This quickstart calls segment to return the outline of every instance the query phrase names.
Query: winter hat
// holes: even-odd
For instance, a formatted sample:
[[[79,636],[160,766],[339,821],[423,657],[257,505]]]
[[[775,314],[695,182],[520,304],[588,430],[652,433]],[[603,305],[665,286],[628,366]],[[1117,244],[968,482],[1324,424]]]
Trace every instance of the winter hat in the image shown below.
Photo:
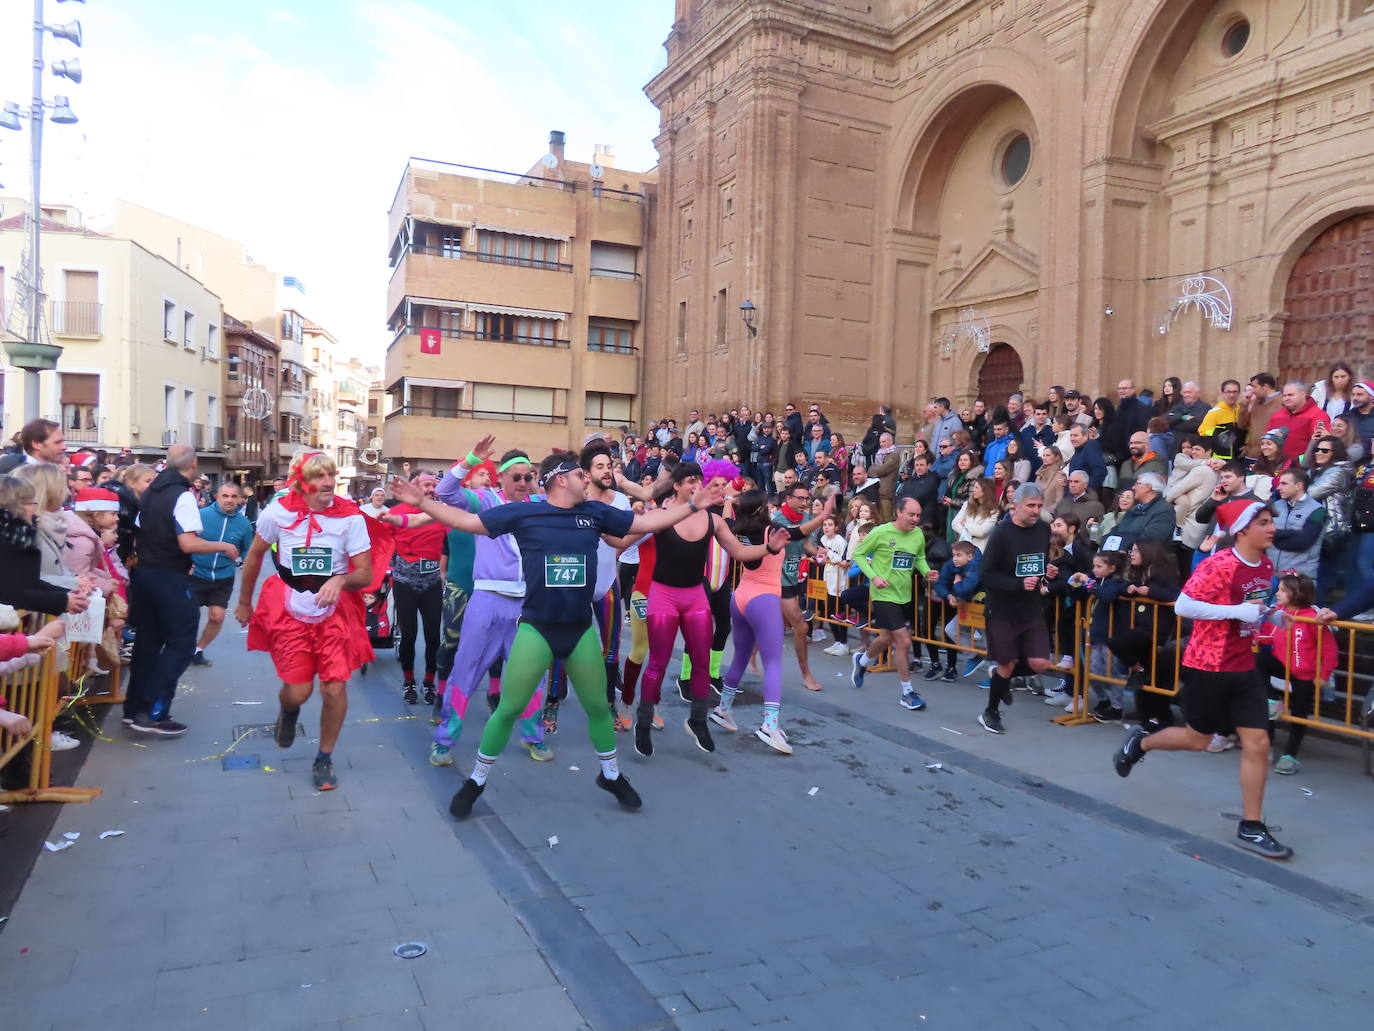
[[[1289,434],[1288,428],[1284,426],[1278,426],[1266,431],[1261,438],[1271,440],[1281,449],[1282,449]]]
[[[1265,506],[1257,500],[1237,499],[1219,505],[1216,510],[1218,525],[1223,531],[1232,536],[1236,536],[1246,528],[1258,513],[1264,510]]]
[[[120,508],[119,498],[114,492],[103,488],[83,488],[78,493],[75,500],[74,509],[78,512],[92,512],[101,511],[118,512]]]
[[[1374,397],[1374,384],[1369,381],[1359,381],[1353,385],[1361,388]]]
[[[83,451],[79,451],[70,456],[70,464],[75,467],[88,468],[92,467],[98,463],[97,455],[93,453]]]

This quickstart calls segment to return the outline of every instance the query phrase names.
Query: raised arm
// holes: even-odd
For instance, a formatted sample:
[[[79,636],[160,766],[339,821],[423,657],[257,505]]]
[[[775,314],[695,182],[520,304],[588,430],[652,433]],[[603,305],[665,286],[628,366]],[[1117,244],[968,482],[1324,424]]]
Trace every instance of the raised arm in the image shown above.
[[[392,492],[401,501],[419,509],[425,514],[446,526],[476,535],[489,536],[480,518],[475,514],[450,506],[443,505],[435,499],[427,498],[421,488],[401,478],[397,478],[392,484]]]
[[[816,517],[801,524],[798,528],[803,535],[809,535],[823,525],[825,519],[833,514],[835,503],[835,495],[831,495],[825,502],[822,511]]]
[[[436,488],[436,496],[446,504],[461,508],[468,508],[468,494],[462,483],[468,472],[474,467],[489,458],[494,452],[495,436],[487,435],[477,442],[467,456],[458,462],[443,474]]]
[[[713,520],[713,530],[715,539],[728,554],[737,561],[748,563],[760,560],[768,554],[780,551],[786,544],[790,536],[788,531],[778,526],[767,530],[765,542],[755,545],[745,545],[738,539],[724,519]]]
[[[719,491],[703,484],[686,505],[675,505],[635,516],[630,528],[630,534],[647,534],[656,533],[683,520],[694,512],[719,502]]]

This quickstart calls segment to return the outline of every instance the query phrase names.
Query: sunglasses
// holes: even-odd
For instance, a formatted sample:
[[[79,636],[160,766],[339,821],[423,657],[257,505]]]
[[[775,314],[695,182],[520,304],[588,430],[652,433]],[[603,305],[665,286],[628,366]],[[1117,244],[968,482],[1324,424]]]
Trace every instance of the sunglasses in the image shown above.
[[[532,472],[524,474],[512,473],[510,475],[513,481],[517,482],[532,483],[536,478],[536,474]]]
[[[1316,449],[1316,453],[1322,453],[1329,454],[1333,453],[1334,448],[1326,447],[1320,447]]]

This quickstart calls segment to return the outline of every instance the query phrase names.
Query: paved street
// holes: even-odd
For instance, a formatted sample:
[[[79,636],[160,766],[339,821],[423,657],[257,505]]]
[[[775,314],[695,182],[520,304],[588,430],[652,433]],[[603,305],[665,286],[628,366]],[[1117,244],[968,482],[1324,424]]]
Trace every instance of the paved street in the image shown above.
[[[672,700],[653,761],[622,753],[623,766],[647,802],[639,815],[626,814],[592,784],[596,766],[575,701],[566,706],[552,764],[533,764],[518,747],[505,753],[469,823],[456,826],[445,811],[477,740],[469,727],[456,770],[427,765],[428,720],[401,705],[394,659],[385,655],[352,691],[352,712],[337,755],[340,790],[318,796],[309,785],[310,740],[283,754],[261,735],[235,741],[235,728],[270,722],[275,688],[266,656],[243,654],[243,636],[228,630],[211,649],[215,667],[189,671],[176,715],[193,726],[186,738],[134,747],[113,717],[79,779],[105,794],[62,811],[48,840],[79,831],[73,847],[42,856],[0,939],[0,981],[6,1026],[29,1029],[562,1028],[1078,1028],[1320,1023],[1324,1028],[1367,1028],[1374,989],[1362,960],[1374,945],[1374,879],[1367,819],[1371,785],[1351,748],[1313,741],[1304,776],[1272,783],[1269,817],[1300,855],[1280,867],[1226,845],[1237,800],[1234,755],[1152,758],[1122,784],[1107,765],[1116,729],[1051,727],[1048,708],[1020,694],[1001,740],[975,730],[982,692],[970,685],[941,686],[924,714],[898,709],[892,676],[873,676],[862,693],[850,687],[837,660],[816,656],[825,691],[812,696],[788,686],[782,715],[797,754],[782,758],[751,737],[760,699],[744,696],[739,737],[719,733],[717,754],[700,754],[680,729],[686,706]],[[420,959],[394,958],[392,947],[413,940],[429,946]]]

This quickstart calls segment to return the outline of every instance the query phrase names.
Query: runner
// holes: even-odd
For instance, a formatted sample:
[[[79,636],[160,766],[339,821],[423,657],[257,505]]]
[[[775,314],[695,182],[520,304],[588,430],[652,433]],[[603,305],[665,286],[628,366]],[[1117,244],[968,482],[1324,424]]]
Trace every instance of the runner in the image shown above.
[[[552,454],[541,463],[540,481],[548,500],[487,509],[478,516],[456,508],[442,508],[411,485],[400,481],[393,487],[398,495],[450,526],[482,536],[514,535],[518,543],[527,586],[519,627],[503,672],[501,703],[486,726],[473,771],[450,802],[450,813],[464,820],[483,791],[489,771],[507,742],[517,715],[530,701],[553,658],[566,662],[572,684],[587,715],[589,733],[601,766],[596,785],[612,794],[625,809],[640,809],[642,800],[618,769],[614,730],[604,701],[605,669],[593,624],[591,600],[596,580],[597,543],[602,533],[621,538],[630,533],[656,532],[690,517],[714,499],[715,491],[700,486],[686,504],[640,516],[586,500],[586,473],[566,455]]]
[[[794,752],[778,722],[782,685],[782,654],[783,624],[781,604],[781,578],[786,542],[802,536],[800,529],[769,527],[768,494],[761,490],[748,490],[736,498],[734,530],[741,544],[750,545],[756,539],[765,541],[769,553],[760,560],[742,563],[740,581],[730,600],[734,647],[731,663],[724,675],[719,704],[708,714],[711,721],[731,732],[739,730],[731,710],[752,653],[757,647],[763,666],[763,723],[754,736],[780,752],[789,756]]]
[[[464,632],[458,643],[429,760],[435,766],[453,765],[451,750],[458,740],[471,696],[485,676],[511,654],[526,588],[520,554],[513,537],[491,537],[469,534],[476,539],[473,566],[473,592],[463,617]],[[444,474],[436,490],[438,499],[457,509],[477,514],[509,504],[528,502],[535,476],[527,453],[517,449],[506,451],[496,469],[497,488],[470,490],[461,486],[471,473],[488,464],[495,438],[488,436],[479,441],[465,459]],[[542,682],[519,717],[522,743],[535,761],[550,761],[555,754],[544,742],[544,730],[538,715],[543,706]]]
[[[649,652],[634,729],[636,751],[647,759],[655,750],[651,738],[653,709],[661,698],[661,685],[680,628],[687,653],[694,656],[690,714],[683,726],[698,748],[707,752],[715,751],[707,717],[710,710],[709,658],[712,624],[703,583],[710,540],[718,540],[730,556],[745,562],[765,557],[767,549],[763,543],[746,547],[734,536],[725,520],[709,511],[691,514],[679,527],[663,529],[655,538],[656,559],[648,596],[647,617]],[[673,492],[665,502],[664,514],[679,514],[696,494],[707,488],[718,499],[738,471],[731,462],[714,464],[715,476],[702,488],[702,468],[695,462],[680,462],[672,473]]]
[[[421,624],[424,632],[424,702],[432,706],[436,699],[435,685],[441,621],[444,604],[444,575],[441,565],[448,528],[423,515],[416,507],[402,503],[392,507],[378,518],[394,527],[395,554],[392,559],[392,589],[396,618],[401,634],[397,657],[403,672],[403,697],[406,704],[417,704],[420,699],[414,672],[416,645]],[[433,474],[421,471],[411,479],[429,499],[435,496],[436,480]]]
[[[262,510],[244,567],[236,619],[249,628],[248,649],[269,652],[282,685],[275,737],[278,747],[288,748],[293,744],[301,706],[310,698],[318,675],[322,700],[319,747],[312,771],[315,788],[323,792],[338,785],[331,758],[347,711],[346,683],[353,671],[374,658],[365,627],[365,614],[359,594],[372,580],[372,544],[365,518],[355,503],[334,495],[337,471],[333,459],[321,452],[303,452],[293,462],[285,494]],[[276,545],[273,561],[277,571],[264,585],[255,609],[251,602],[264,558],[270,545]]]
[[[1029,482],[1019,487],[1013,496],[1009,519],[1000,521],[989,536],[979,569],[985,595],[987,657],[995,665],[991,673],[988,703],[978,723],[991,734],[1005,733],[1000,716],[1000,703],[1012,704],[1011,678],[1022,662],[1036,675],[1049,668],[1050,641],[1039,589],[1041,578],[1057,576],[1057,568],[1048,562],[1051,527],[1040,518],[1044,493],[1038,485]]]
[[[800,572],[800,563],[803,555],[817,551],[809,540],[809,535],[822,526],[825,518],[833,512],[834,498],[829,499],[821,513],[808,520],[806,516],[810,502],[810,491],[804,483],[796,482],[786,491],[786,498],[772,519],[772,524],[783,529],[799,529],[802,537],[788,542],[783,562],[781,585],[782,611],[785,622],[792,630],[795,651],[804,686],[809,690],[819,691],[823,688],[811,673],[808,658],[809,631],[801,606],[805,591],[805,584]]]
[[[903,497],[898,500],[893,522],[882,524],[865,536],[852,555],[860,569],[870,578],[872,627],[879,631],[866,650],[853,654],[851,680],[855,687],[863,687],[867,668],[889,647],[898,672],[901,692],[900,704],[907,709],[919,711],[927,707],[911,684],[911,636],[909,625],[915,621],[914,569],[930,580],[938,579],[938,571],[932,571],[925,559],[925,536],[920,526],[921,506],[915,498]]]
[[[207,623],[198,640],[191,661],[192,665],[209,667],[212,663],[204,656],[204,651],[220,632],[233,589],[237,563],[220,552],[192,554],[191,596],[198,606],[207,608]],[[202,526],[199,536],[203,540],[233,543],[240,555],[245,555],[252,542],[253,526],[240,510],[243,498],[238,485],[226,481],[219,487],[213,503],[200,510]]]
[[[1263,805],[1269,757],[1267,678],[1256,670],[1253,648],[1256,629],[1274,609],[1268,605],[1274,569],[1265,552],[1273,543],[1275,529],[1272,514],[1258,501],[1237,499],[1217,507],[1218,527],[1235,539],[1233,545],[1203,561],[1188,580],[1174,605],[1178,616],[1194,620],[1182,661],[1184,682],[1182,701],[1186,726],[1165,728],[1148,735],[1142,726],[1131,727],[1113,759],[1116,772],[1124,778],[1150,751],[1205,751],[1213,734],[1238,733],[1242,749],[1240,768],[1242,815],[1235,842],[1243,848],[1273,859],[1291,859],[1294,850],[1277,842],[1263,821]]]
[[[461,638],[461,631],[467,604],[474,590],[473,573],[475,554],[475,537],[458,530],[449,530],[445,539],[443,563],[445,582],[439,649],[436,657],[437,675],[437,696],[434,703],[435,721],[441,715],[443,702]],[[496,475],[496,466],[488,460],[468,472],[461,484],[473,491],[489,487]]]
[[[722,668],[725,646],[729,638],[732,624],[731,603],[734,575],[731,559],[719,543],[713,540],[710,546],[704,577],[708,606],[712,616],[713,629],[710,651],[709,683],[718,698],[722,690]],[[744,482],[733,463],[712,459],[703,465],[703,475],[707,482],[719,475],[730,476],[730,489],[735,492],[743,490]],[[691,657],[684,652],[678,682],[679,693],[684,701],[690,701]],[[732,512],[728,503],[712,508],[713,514],[729,521]]]
[[[648,655],[647,601],[656,559],[655,538],[651,535],[641,538],[638,544],[639,563],[629,600],[632,648],[625,661],[620,691],[626,720],[634,702],[642,667]],[[664,730],[665,723],[655,706],[652,722],[654,730]]]

